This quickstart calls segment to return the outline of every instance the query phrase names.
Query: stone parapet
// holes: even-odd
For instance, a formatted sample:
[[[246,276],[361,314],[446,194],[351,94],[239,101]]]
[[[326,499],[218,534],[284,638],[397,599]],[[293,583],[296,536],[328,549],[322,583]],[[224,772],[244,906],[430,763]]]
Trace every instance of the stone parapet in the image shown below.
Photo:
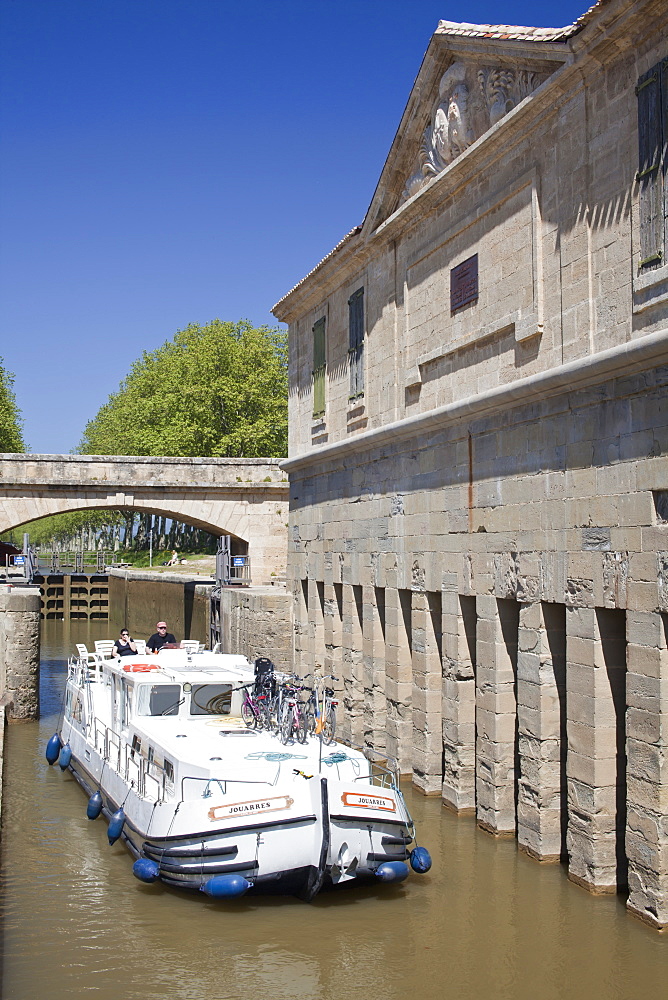
[[[38,588],[16,588],[6,586],[0,588],[0,695],[4,696],[8,722],[31,721],[39,716],[39,684],[40,622],[41,599]]]
[[[292,670],[292,602],[286,590],[276,587],[246,589],[234,588],[224,589],[220,595],[221,632],[223,636],[222,651],[243,654],[251,661],[260,656],[269,657],[275,664],[278,670],[288,671]]]

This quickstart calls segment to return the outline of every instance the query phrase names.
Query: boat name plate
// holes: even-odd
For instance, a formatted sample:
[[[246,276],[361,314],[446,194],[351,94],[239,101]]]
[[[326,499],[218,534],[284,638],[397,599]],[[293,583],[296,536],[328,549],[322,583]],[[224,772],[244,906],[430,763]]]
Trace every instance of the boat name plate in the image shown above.
[[[396,811],[396,804],[392,798],[384,796],[347,791],[343,793],[341,798],[344,807],[364,808],[394,812]]]
[[[295,802],[288,794],[259,800],[251,800],[214,806],[208,812],[209,819],[213,822],[229,818],[237,818],[241,816],[289,809]]]

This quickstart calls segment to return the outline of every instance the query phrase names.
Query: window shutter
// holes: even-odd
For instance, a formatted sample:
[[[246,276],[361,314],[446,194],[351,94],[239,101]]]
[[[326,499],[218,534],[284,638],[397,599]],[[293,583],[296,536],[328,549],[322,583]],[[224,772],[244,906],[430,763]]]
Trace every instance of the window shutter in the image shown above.
[[[662,121],[663,161],[663,175],[662,179],[664,200],[664,248],[663,263],[666,264],[668,237],[668,57],[661,62],[661,87]]]
[[[325,378],[326,366],[325,317],[321,317],[314,325],[312,329],[313,337],[313,416],[321,416],[325,411]]]
[[[350,398],[354,399],[364,394],[364,289],[360,288],[348,299],[349,311],[349,342]]]
[[[664,237],[665,225],[664,182],[665,162],[664,113],[662,92],[665,88],[665,69],[660,62],[640,78],[636,89],[638,104],[639,167],[637,177],[640,187],[639,199],[640,209],[640,268],[649,269],[660,266],[664,259]]]

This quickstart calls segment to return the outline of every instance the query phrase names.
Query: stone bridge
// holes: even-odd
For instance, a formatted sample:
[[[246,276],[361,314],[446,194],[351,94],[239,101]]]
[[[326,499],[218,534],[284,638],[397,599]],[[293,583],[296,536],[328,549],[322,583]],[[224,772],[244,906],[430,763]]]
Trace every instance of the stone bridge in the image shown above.
[[[289,490],[287,478],[279,468],[279,459],[250,459],[8,454],[0,454],[0,533],[52,514],[95,509],[123,510],[161,515],[194,525],[218,536],[228,534],[248,545],[253,583],[264,584],[285,573]]]

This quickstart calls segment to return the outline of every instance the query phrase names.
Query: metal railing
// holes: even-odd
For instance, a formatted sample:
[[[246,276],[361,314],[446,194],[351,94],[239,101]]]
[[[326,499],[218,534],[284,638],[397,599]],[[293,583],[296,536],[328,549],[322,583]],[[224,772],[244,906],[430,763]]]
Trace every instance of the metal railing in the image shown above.
[[[343,745],[362,753],[369,765],[368,773],[364,774],[361,773],[352,780],[357,781],[368,781],[379,787],[399,789],[399,775],[398,762],[393,758],[381,752],[367,746],[361,745],[337,736],[336,744]]]
[[[216,581],[218,586],[243,585],[248,585],[252,583],[250,557],[247,553],[235,554],[231,552],[229,536],[222,536],[219,540],[219,545],[216,555]]]
[[[129,786],[135,788],[140,797],[163,801],[173,793],[174,783],[163,765],[155,759],[149,759],[137,746],[133,746],[113,729],[102,722],[96,717],[93,721],[93,741],[96,750],[109,766],[113,768]]]
[[[0,578],[3,582],[21,585],[26,585],[30,583],[38,571],[38,563],[35,551],[30,547],[22,553],[14,555],[5,555],[4,562],[0,567]]]

